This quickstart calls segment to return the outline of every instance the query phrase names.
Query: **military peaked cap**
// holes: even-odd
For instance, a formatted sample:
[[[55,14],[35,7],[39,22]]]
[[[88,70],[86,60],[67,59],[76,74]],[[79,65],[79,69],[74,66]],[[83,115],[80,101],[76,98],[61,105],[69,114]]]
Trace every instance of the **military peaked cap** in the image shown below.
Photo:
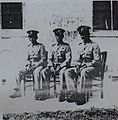
[[[82,25],[78,27],[77,30],[79,33],[80,34],[89,34],[89,29],[90,31],[91,27],[84,25]]]
[[[65,30],[61,28],[57,28],[52,31],[56,34],[55,35],[59,36],[58,35],[64,34]]]
[[[28,31],[27,32],[29,37],[36,37],[39,32],[39,31],[34,30],[30,30]]]

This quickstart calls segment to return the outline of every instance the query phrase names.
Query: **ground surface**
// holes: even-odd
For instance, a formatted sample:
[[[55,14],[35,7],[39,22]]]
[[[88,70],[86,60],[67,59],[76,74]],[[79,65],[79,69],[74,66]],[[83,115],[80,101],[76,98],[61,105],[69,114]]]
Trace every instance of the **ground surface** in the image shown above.
[[[28,88],[26,92],[26,96],[23,95],[23,91],[22,93],[22,97],[17,98],[13,99],[8,96],[13,93],[13,87],[14,87],[12,83],[11,84],[7,81],[5,85],[0,84],[1,91],[0,92],[0,113],[15,113],[13,112],[20,113],[26,112],[43,111],[50,111],[67,110],[75,110],[84,109],[88,109],[92,107],[99,108],[114,108],[118,107],[118,96],[117,92],[118,86],[118,80],[113,80],[108,78],[108,74],[105,74],[104,85],[104,97],[102,100],[100,97],[100,92],[98,91],[93,94],[93,98],[89,100],[89,102],[83,105],[79,106],[78,106],[74,103],[67,103],[66,101],[61,103],[59,101],[58,103],[58,98],[53,98],[43,101],[36,101],[34,98],[34,94],[32,90],[33,89]]]

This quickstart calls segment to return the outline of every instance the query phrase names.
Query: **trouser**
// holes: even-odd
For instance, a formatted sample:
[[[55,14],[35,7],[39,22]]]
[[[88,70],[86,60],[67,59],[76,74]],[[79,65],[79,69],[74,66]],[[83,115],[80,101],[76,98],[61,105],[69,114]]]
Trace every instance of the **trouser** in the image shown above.
[[[74,91],[78,88],[74,86],[77,86],[77,81],[78,83],[77,78],[78,80],[78,75],[75,67],[74,67],[67,69],[65,72],[65,78],[67,89],[67,91],[71,91],[70,90]]]
[[[80,85],[81,91],[83,93],[87,92],[85,91],[90,91],[92,86],[91,87],[92,83],[92,77],[93,77],[98,73],[95,68],[96,67],[86,67],[88,68],[84,68],[81,72],[81,76],[80,83],[81,87]]]
[[[24,80],[25,80],[25,76],[30,73],[33,73],[34,78],[35,82],[34,89],[39,89],[40,85],[40,80],[39,82],[40,78],[40,73],[43,68],[43,66],[40,66],[31,71],[25,70],[19,72],[18,76],[16,76],[16,79],[17,85],[20,89],[21,81]]]
[[[50,86],[50,77],[56,74],[54,74],[54,71],[53,71],[47,67],[48,68],[46,68],[41,71],[42,81],[42,88],[46,87],[45,86],[49,88]],[[67,68],[68,67],[63,67],[59,72],[60,84],[61,88],[60,86],[59,91],[63,90],[64,86],[63,88],[65,81],[64,83],[65,75],[65,71]]]
[[[76,86],[78,82],[79,84],[79,89],[81,92],[85,92],[87,90],[91,88],[92,80],[91,78],[99,72],[94,68],[96,67],[88,67],[81,70],[79,74],[74,66],[73,68],[70,68],[65,71],[65,78],[67,87],[67,91],[72,90],[76,90],[75,84]],[[77,77],[77,75],[80,79],[79,82]]]

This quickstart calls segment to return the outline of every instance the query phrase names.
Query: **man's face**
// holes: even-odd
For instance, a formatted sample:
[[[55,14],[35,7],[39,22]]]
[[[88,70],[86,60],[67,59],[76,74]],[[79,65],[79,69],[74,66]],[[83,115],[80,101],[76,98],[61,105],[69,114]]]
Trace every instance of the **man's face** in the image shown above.
[[[82,40],[85,42],[89,39],[89,34],[80,34]]]
[[[60,43],[62,40],[64,36],[65,35],[61,34],[59,35],[55,35],[55,37],[58,43]]]
[[[36,38],[32,37],[28,37],[31,43],[34,44],[36,43]]]

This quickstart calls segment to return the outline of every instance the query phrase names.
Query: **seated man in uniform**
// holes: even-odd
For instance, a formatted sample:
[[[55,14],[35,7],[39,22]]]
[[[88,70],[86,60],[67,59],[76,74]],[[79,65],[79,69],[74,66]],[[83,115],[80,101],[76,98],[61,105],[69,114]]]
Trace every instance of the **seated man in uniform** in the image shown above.
[[[65,75],[67,86],[67,90],[70,91],[71,91],[72,95],[71,94],[69,99],[68,97],[68,101],[74,101],[74,97],[73,97],[77,90],[75,86],[76,81],[78,76],[82,76],[80,78],[80,84],[79,84],[81,88],[81,93],[86,93],[84,92],[88,89],[90,89],[90,85],[92,81],[91,79],[88,79],[92,76],[98,74],[101,68],[101,62],[100,53],[100,49],[98,45],[99,44],[95,44],[97,43],[91,41],[90,38],[90,27],[88,26],[81,26],[79,27],[78,27],[77,31],[78,31],[81,37],[82,41],[82,42],[78,44],[78,53],[77,60],[75,60],[75,67],[70,68],[66,70]]]
[[[16,78],[17,84],[17,88],[14,89],[15,91],[13,95],[10,95],[11,99],[12,98],[20,97],[21,95],[20,89],[21,81],[25,79],[25,75],[30,72],[33,72],[34,77],[35,81],[35,88],[34,88],[36,91],[36,93],[39,89],[39,82],[38,84],[39,77],[41,70],[45,68],[47,64],[45,53],[45,48],[43,44],[40,43],[39,44],[37,40],[38,38],[37,34],[40,32],[33,30],[29,30],[28,32],[27,30],[28,37],[31,43],[32,44],[28,45],[28,54],[26,68],[25,70],[19,72],[18,76]]]
[[[70,47],[68,43],[63,42],[64,34],[65,30],[61,28],[56,28],[58,29],[54,29],[53,31],[55,35],[57,43],[52,45],[51,57],[50,55],[49,60],[49,62],[48,67],[41,71],[43,81],[46,81],[48,83],[50,81],[50,77],[53,73],[53,75],[60,74],[60,79],[61,85],[60,96],[59,101],[61,101],[61,97],[63,92],[64,94],[63,84],[65,76],[64,75],[66,69],[70,66],[71,60],[71,51]]]

